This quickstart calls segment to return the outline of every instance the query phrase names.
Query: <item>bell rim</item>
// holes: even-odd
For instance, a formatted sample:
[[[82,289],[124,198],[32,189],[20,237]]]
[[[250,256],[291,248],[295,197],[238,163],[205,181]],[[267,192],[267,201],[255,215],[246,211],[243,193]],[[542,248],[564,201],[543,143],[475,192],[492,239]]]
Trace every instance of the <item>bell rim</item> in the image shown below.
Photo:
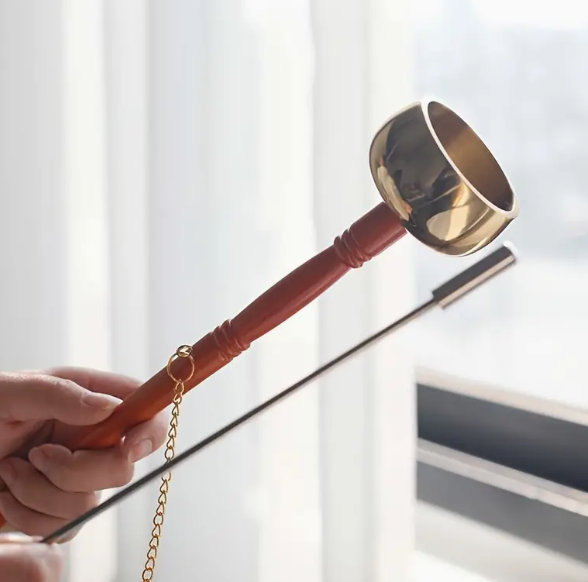
[[[421,112],[430,134],[440,151],[456,173],[472,192],[475,195],[485,204],[495,212],[507,219],[514,220],[519,214],[519,205],[515,190],[506,173],[489,148],[479,134],[468,121],[451,107],[437,98],[429,97],[419,100],[416,104],[420,106]],[[434,128],[431,121],[428,109],[431,104],[439,105],[444,108],[468,127],[469,130],[480,140],[487,152],[492,158],[496,164],[510,191],[512,202],[512,207],[507,210],[496,205],[480,192],[471,182],[454,162],[443,145]]]

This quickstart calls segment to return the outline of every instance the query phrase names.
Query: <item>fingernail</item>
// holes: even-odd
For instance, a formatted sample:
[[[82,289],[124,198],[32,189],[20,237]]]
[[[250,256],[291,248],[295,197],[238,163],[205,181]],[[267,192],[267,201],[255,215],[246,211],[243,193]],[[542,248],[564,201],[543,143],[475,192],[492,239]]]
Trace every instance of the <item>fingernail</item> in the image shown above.
[[[90,392],[86,392],[83,397],[82,400],[84,404],[90,407],[102,410],[109,410],[113,409],[117,406],[122,402],[121,400],[112,396],[105,394]]]
[[[149,439],[145,439],[136,445],[131,449],[130,458],[132,462],[136,462],[149,455],[153,450],[153,444]]]
[[[13,464],[10,460],[6,459],[0,462],[0,476],[6,485],[10,485],[15,480],[16,476],[16,470]]]
[[[29,453],[29,459],[35,468],[40,469],[41,471],[45,470],[49,457],[48,453],[44,450],[39,448],[33,448]]]

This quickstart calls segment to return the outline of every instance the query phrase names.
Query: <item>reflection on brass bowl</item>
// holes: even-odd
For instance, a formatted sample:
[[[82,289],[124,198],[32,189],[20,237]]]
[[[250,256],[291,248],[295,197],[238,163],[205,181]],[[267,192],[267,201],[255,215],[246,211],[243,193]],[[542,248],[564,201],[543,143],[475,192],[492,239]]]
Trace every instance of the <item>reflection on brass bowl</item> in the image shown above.
[[[493,241],[518,214],[517,200],[509,181],[488,148],[466,122],[448,107],[437,101],[423,100],[400,111],[377,132],[370,147],[370,167],[373,178],[382,197],[400,217],[406,230],[426,245],[444,254],[458,256],[471,254]]]

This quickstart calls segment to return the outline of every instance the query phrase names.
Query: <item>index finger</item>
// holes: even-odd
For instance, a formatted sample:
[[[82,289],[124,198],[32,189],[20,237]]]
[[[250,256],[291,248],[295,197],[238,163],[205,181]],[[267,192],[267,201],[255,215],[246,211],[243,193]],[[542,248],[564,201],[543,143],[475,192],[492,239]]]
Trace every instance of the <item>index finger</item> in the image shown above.
[[[76,367],[60,367],[50,369],[46,373],[54,377],[72,381],[81,386],[93,392],[108,394],[122,400],[136,390],[142,383],[138,380],[125,375],[92,369]]]
[[[121,400],[110,395],[91,392],[71,380],[45,375],[29,375],[5,373],[0,373],[0,418],[11,421],[58,420],[71,425],[87,425],[94,424],[108,417]]]
[[[124,375],[90,369],[71,367],[54,368],[49,372],[56,377],[63,378],[73,381],[91,391],[110,394],[122,400],[137,389],[142,383],[137,380]],[[165,442],[168,421],[166,412],[162,411],[150,420],[139,425],[126,434],[125,443],[127,451],[144,441],[148,441],[152,452],[156,450]],[[145,455],[139,455],[140,459]]]

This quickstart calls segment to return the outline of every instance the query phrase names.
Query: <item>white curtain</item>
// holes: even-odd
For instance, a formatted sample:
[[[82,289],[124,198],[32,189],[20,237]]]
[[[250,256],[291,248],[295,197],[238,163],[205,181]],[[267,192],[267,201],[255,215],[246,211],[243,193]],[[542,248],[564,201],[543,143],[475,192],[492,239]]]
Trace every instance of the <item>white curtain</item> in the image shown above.
[[[384,120],[411,100],[408,0],[1,0],[0,5],[0,163],[1,367],[8,370],[66,363],[106,368],[146,378],[161,368],[178,345],[192,342],[238,311],[278,279],[326,245],[379,200],[366,166],[370,137]],[[413,364],[409,333],[403,332],[177,470],[173,483],[155,580],[358,582],[408,579],[412,554],[415,432]],[[410,249],[408,238],[359,271],[350,274],[322,298],[263,339],[186,398],[180,421],[180,450],[203,437],[414,306]],[[155,485],[89,525],[71,546],[68,582],[127,582],[140,579],[156,498]],[[138,475],[162,461],[160,452],[141,466]]]

